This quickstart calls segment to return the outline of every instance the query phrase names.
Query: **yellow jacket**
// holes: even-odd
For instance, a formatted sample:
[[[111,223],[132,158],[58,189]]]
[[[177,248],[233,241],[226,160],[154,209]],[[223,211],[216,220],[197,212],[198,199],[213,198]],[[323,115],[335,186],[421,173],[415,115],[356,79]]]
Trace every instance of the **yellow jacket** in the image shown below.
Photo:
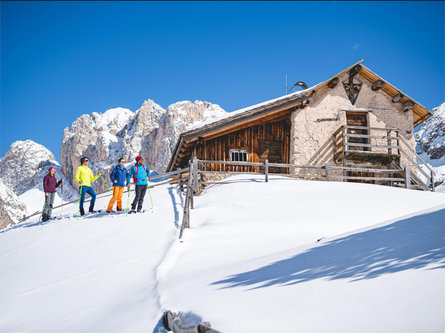
[[[82,165],[77,168],[76,172],[75,179],[78,183],[82,182],[81,186],[91,186],[91,181],[92,181],[96,180],[99,176],[97,175],[93,177],[92,171],[89,167],[85,165]]]

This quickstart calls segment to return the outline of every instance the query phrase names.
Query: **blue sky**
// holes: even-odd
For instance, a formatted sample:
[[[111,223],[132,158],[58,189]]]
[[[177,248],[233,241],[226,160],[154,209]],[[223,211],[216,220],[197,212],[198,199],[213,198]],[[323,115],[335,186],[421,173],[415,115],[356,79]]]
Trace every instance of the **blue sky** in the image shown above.
[[[164,107],[181,100],[204,100],[221,105],[227,112],[283,95],[286,72],[290,85],[301,80],[311,85],[321,82],[362,58],[366,66],[430,109],[445,101],[444,2],[176,2],[7,2],[1,1],[1,82],[0,157],[15,140],[31,139],[49,148],[58,160],[64,127],[69,127],[76,118],[85,113],[102,112],[114,107],[125,107],[135,111],[148,98]]]

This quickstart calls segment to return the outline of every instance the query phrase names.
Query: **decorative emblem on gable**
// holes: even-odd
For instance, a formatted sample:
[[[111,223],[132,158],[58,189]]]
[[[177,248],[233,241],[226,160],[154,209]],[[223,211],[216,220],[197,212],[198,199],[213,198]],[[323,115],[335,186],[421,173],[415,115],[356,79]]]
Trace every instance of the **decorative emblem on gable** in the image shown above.
[[[343,81],[343,85],[347,95],[352,105],[354,105],[357,99],[360,92],[362,86],[362,82],[358,79],[354,80],[354,76],[359,73],[360,69],[361,69],[361,65],[355,65],[349,72],[349,77],[347,80]]]

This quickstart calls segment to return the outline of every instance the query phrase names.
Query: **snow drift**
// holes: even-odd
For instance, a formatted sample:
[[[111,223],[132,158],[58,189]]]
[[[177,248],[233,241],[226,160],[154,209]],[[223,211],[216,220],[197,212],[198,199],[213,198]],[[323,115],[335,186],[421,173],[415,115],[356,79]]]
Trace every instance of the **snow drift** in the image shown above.
[[[191,229],[187,229],[182,240],[177,239],[182,216],[183,197],[175,187],[161,186],[152,190],[155,212],[136,215],[90,215],[77,220],[76,206],[65,208],[62,219],[40,224],[35,219],[0,232],[0,286],[0,306],[2,313],[0,331],[55,331],[164,332],[160,319],[164,310],[182,311],[183,317],[195,324],[202,320],[209,321],[213,327],[223,332],[277,332],[282,331],[329,332],[439,332],[444,330],[445,226],[445,194],[417,191],[364,184],[306,181],[274,176],[266,184],[261,176],[238,176],[229,178],[230,184],[210,186],[195,201],[195,208],[191,213]],[[109,198],[99,198],[97,207],[105,207]],[[147,195],[145,207],[151,206]],[[53,213],[60,217],[61,209]]]

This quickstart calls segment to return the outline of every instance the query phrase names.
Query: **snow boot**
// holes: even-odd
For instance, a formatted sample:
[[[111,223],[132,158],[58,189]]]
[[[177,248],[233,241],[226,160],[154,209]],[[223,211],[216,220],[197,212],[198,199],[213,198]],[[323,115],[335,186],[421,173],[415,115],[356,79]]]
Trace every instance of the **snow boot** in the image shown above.
[[[94,207],[92,206],[89,207],[89,212],[92,213],[96,213],[101,211],[99,210],[94,210]]]
[[[49,219],[47,215],[45,214],[43,214],[42,217],[42,222],[44,222],[48,220]]]
[[[85,215],[84,209],[82,208],[80,208],[80,214],[81,216]]]

